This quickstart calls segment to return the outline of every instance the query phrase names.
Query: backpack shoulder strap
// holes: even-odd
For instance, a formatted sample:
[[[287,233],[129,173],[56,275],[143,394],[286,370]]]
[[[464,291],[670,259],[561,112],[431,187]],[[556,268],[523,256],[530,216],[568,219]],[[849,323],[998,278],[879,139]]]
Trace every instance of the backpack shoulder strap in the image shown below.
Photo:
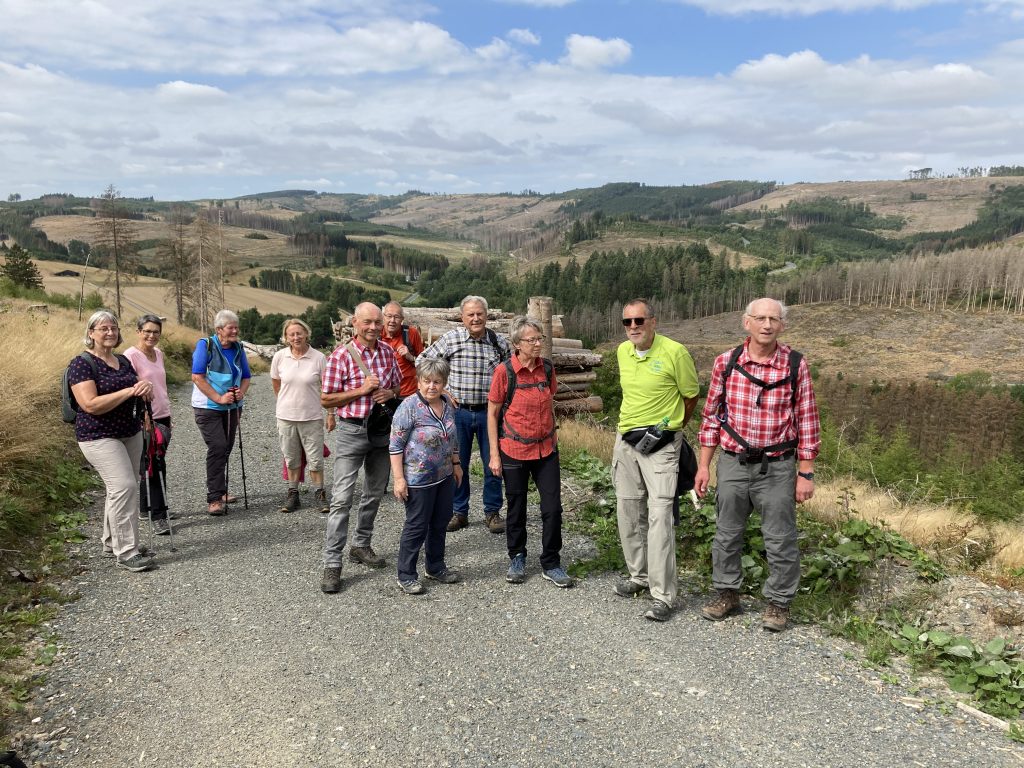
[[[741,344],[732,350],[731,354],[723,374],[722,380],[723,392],[723,399],[725,395],[725,387],[729,377],[736,366],[739,358],[743,350],[743,345]]]
[[[490,345],[494,347],[498,356],[500,361],[504,361],[508,359],[505,352],[500,345],[498,337],[495,331],[489,327],[485,327],[485,337]]]
[[[354,343],[350,341],[345,348],[351,358],[360,369],[364,376],[364,377],[369,378],[371,374]]]
[[[795,407],[797,400],[799,374],[799,370],[803,355],[791,347],[789,357],[789,362],[790,374],[789,379],[791,387],[791,404]]]
[[[409,347],[410,340],[409,333],[409,327],[406,323],[401,325],[403,344],[407,347]]]

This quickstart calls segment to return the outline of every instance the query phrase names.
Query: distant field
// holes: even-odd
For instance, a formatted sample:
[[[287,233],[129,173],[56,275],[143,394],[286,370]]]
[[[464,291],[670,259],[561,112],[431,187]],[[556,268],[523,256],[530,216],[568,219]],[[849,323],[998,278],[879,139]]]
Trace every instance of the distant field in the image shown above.
[[[562,215],[557,211],[564,201],[538,198],[502,195],[423,195],[409,200],[398,206],[384,210],[370,220],[376,223],[402,227],[408,224],[437,231],[457,232],[481,225],[499,224],[508,229],[534,229],[542,220],[550,223],[559,219]]]
[[[1018,316],[1002,314],[929,312],[906,308],[885,309],[839,304],[794,305],[783,338],[805,353],[809,362],[818,366],[822,376],[834,376],[841,372],[845,377],[864,380],[924,380],[931,374],[950,376],[981,370],[991,372],[994,381],[1007,384],[1024,383],[1024,321]],[[716,355],[742,342],[741,313],[735,312],[697,320],[659,322],[659,329],[688,347],[700,371],[706,376]]]
[[[262,313],[300,314],[309,306],[318,305],[317,301],[301,297],[239,285],[225,285],[225,295],[228,308],[239,310],[255,307]],[[145,277],[124,287],[122,293],[122,302],[128,309],[124,312],[130,317],[149,312],[170,318],[174,317],[174,306],[167,294],[170,285],[168,281],[150,277]],[[81,284],[81,277],[58,277],[54,273],[69,269],[82,272],[82,266],[50,261],[34,261],[43,276],[45,289],[49,291],[78,295]],[[104,283],[112,273],[90,267],[86,275],[86,294],[96,290],[111,306],[114,302],[112,289]]]
[[[386,243],[402,248],[409,248],[432,254],[440,255],[455,261],[467,259],[479,251],[479,247],[473,243],[461,240],[444,240],[422,239],[393,235],[357,235],[345,234],[350,240]]]
[[[824,197],[845,198],[852,202],[865,202],[876,214],[903,216],[908,224],[894,235],[931,231],[951,230],[967,225],[976,219],[978,210],[990,192],[990,184],[998,188],[1024,184],[1024,177],[982,177],[977,178],[935,179],[923,180],[809,183],[798,183],[783,186],[758,200],[738,206],[735,210],[779,209],[792,200],[801,201]],[[911,193],[928,196],[923,200],[910,200]]]

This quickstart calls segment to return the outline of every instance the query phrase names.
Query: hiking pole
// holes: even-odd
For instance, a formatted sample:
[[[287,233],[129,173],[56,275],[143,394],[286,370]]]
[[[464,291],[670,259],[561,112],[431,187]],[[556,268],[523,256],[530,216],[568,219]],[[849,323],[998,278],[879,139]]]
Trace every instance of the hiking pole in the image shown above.
[[[248,511],[247,481],[244,458],[243,438],[241,424],[241,407],[237,411],[237,428],[239,451],[241,463],[241,468],[243,484],[243,489],[244,509]]]
[[[169,548],[170,552],[176,552],[177,550],[174,544],[174,539],[173,528],[171,521],[170,513],[165,481],[163,474],[158,473],[158,476],[165,506],[169,508],[166,510],[167,516],[166,522],[168,526],[169,542]]]
[[[140,461],[140,484],[145,493],[146,505],[149,521],[149,531],[148,535],[149,545],[149,552],[154,550],[151,499],[149,488],[149,468],[150,464],[149,453],[149,448],[150,438],[144,422],[143,433],[143,444],[142,461]],[[146,410],[148,416],[151,412],[147,403]]]

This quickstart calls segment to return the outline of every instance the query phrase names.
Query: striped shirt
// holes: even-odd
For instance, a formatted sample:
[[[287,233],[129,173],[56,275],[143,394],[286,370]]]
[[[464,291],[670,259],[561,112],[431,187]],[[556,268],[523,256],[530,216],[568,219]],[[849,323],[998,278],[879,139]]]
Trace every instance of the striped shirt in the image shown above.
[[[322,392],[326,395],[360,388],[365,383],[365,377],[360,367],[351,357],[346,344],[337,347],[327,359],[326,367],[323,374]],[[379,378],[381,388],[395,389],[399,386],[401,379],[396,357],[390,346],[379,341],[372,350],[362,345],[356,338],[351,342],[361,353],[362,359],[368,370]],[[366,418],[372,409],[373,403],[372,396],[368,394],[357,398],[336,409],[339,418]]]
[[[465,327],[452,329],[444,334],[430,347],[424,351],[423,357],[445,359],[450,363],[450,373],[447,387],[461,406],[481,406],[486,405],[495,367],[511,355],[511,347],[505,338],[494,333],[497,344],[492,343],[491,333],[486,332],[480,339],[473,338]]]
[[[728,378],[725,396],[728,424],[754,448],[769,446],[797,439],[797,459],[813,460],[819,452],[821,443],[819,416],[809,370],[805,359],[801,359],[797,383],[797,397],[794,409],[790,385],[782,385],[770,390],[764,390],[734,369]],[[722,429],[719,420],[719,406],[723,398],[722,378],[732,353],[731,349],[715,358],[698,438],[701,446],[714,447],[720,444],[724,451],[741,452],[744,448]],[[748,353],[749,337],[736,363],[767,384],[790,378],[789,346],[780,343],[771,357],[765,362],[753,361]],[[761,406],[756,404],[761,394]]]

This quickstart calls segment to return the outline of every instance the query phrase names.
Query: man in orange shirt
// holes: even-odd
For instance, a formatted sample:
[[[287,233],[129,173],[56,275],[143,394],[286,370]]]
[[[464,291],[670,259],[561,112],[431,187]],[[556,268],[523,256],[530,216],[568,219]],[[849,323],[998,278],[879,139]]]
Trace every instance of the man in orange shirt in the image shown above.
[[[404,325],[404,310],[398,302],[390,302],[383,307],[384,330],[381,339],[393,349],[397,358],[401,376],[400,398],[404,398],[417,392],[417,383],[415,363],[417,356],[424,350],[420,332],[414,327]]]

